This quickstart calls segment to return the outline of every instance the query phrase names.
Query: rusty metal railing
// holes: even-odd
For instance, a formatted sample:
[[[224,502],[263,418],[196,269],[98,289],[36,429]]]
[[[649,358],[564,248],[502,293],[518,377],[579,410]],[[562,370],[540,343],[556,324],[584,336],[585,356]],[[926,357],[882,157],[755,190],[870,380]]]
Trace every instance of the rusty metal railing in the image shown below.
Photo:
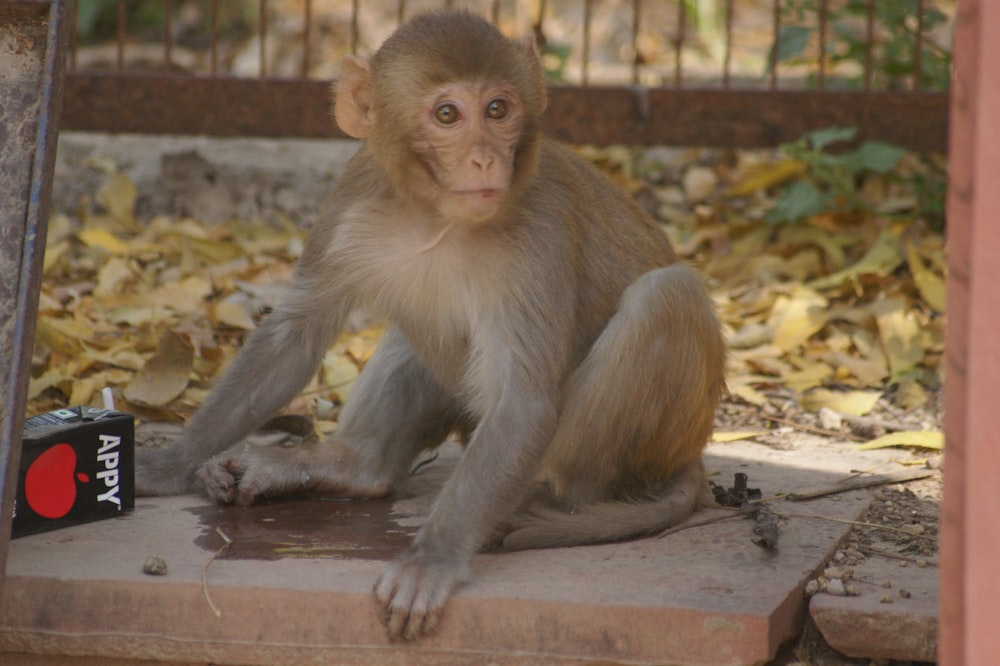
[[[878,61],[887,44],[886,24],[877,20],[887,5],[876,0],[716,0],[714,17],[694,16],[694,4],[670,0],[580,0],[576,11],[557,15],[546,0],[538,0],[529,11],[515,1],[442,2],[438,6],[468,6],[512,33],[534,31],[556,78],[547,119],[549,129],[572,142],[595,143],[760,146],[793,140],[806,131],[835,124],[858,127],[858,139],[876,138],[920,150],[943,150],[946,142],[947,94],[936,81],[928,81],[926,51],[933,42],[926,24],[942,15],[929,0],[917,0],[904,25],[895,26],[911,59],[894,65],[890,80]],[[64,116],[65,128],[97,131],[305,137],[341,137],[328,115],[328,83],[336,60],[346,52],[371,52],[389,31],[417,9],[405,1],[364,3],[355,0],[78,0],[77,18],[100,2],[114,5],[114,22],[99,46],[83,44],[81,33],[72,39]],[[157,4],[160,20],[135,25],[138,7]],[[846,28],[853,31],[847,59],[843,53]],[[794,59],[782,51],[793,40],[797,46]],[[104,59],[84,58],[102,52]],[[241,29],[232,28],[235,14]]]

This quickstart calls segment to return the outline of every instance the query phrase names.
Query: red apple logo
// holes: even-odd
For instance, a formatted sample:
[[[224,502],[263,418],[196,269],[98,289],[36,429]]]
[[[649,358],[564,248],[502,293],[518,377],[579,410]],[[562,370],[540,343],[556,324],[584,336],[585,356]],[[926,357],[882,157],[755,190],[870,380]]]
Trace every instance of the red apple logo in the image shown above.
[[[65,516],[72,508],[75,502],[77,490],[74,476],[81,482],[89,482],[86,474],[76,472],[76,455],[74,450],[69,444],[61,443],[51,447],[37,457],[28,468],[25,479],[25,493],[28,504],[35,513],[46,518],[55,519]]]

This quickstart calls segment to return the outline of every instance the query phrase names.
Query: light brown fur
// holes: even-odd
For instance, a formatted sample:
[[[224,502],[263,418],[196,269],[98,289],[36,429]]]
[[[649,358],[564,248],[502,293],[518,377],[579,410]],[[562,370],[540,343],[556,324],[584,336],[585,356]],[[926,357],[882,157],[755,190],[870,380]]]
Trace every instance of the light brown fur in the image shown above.
[[[470,556],[488,542],[509,549],[599,542],[647,535],[679,522],[694,510],[704,485],[701,455],[723,385],[724,349],[711,300],[694,271],[678,262],[663,232],[636,204],[572,152],[538,133],[546,98],[540,68],[530,46],[506,40],[490,25],[466,13],[441,13],[421,16],[398,30],[371,60],[345,59],[334,115],[343,129],[366,140],[334,192],[330,212],[313,230],[287,299],[265,319],[177,442],[167,449],[138,452],[137,488],[145,494],[163,494],[202,489],[219,502],[247,504],[258,498],[315,489],[359,498],[384,495],[405,478],[418,452],[437,446],[454,429],[472,433],[461,462],[411,546],[390,565],[374,587],[390,636],[412,638],[433,630],[452,588],[469,578]],[[332,440],[295,449],[248,449],[237,444],[306,385],[350,310],[362,306],[394,323],[357,383]]]

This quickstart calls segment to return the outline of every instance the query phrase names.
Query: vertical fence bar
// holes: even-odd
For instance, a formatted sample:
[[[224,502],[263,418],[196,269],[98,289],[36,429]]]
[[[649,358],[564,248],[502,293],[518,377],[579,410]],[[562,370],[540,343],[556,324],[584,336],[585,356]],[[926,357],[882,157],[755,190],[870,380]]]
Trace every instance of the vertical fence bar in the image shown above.
[[[491,20],[493,24],[499,26],[500,19],[501,5],[501,0],[493,0],[491,7]]]
[[[305,0],[303,9],[304,13],[303,50],[301,72],[301,78],[307,78],[309,74],[310,64],[310,43],[312,24],[312,0]]]
[[[730,88],[731,50],[732,46],[733,15],[734,9],[733,0],[727,0],[725,8],[725,40],[723,70],[723,88],[727,90]]]
[[[260,47],[259,56],[259,78],[263,79],[267,77],[266,43],[268,30],[268,5],[267,0],[259,0],[259,43]]]
[[[164,65],[167,72],[172,71],[172,28],[173,6],[173,0],[165,0],[164,35]]]
[[[77,68],[78,29],[77,28],[78,23],[77,14],[77,2],[72,2],[68,4],[70,8],[69,51],[69,70],[74,73]]]
[[[818,22],[819,22],[818,43],[818,53],[817,88],[822,91],[825,87],[826,57],[826,45],[828,10],[828,0],[820,0]]]
[[[352,0],[351,7],[350,38],[350,52],[353,54],[357,54],[358,50],[359,34],[359,24],[358,20],[359,6],[359,0]]]
[[[682,63],[683,55],[683,49],[686,39],[686,6],[684,0],[678,0],[677,25],[677,35],[675,41],[674,85],[674,87],[678,89],[682,87],[683,68]]]
[[[581,82],[583,86],[589,85],[589,74],[590,52],[591,42],[590,44],[592,18],[593,0],[585,0],[584,4],[582,56],[581,71]]]
[[[638,85],[639,81],[639,68],[641,57],[639,50],[638,36],[641,28],[641,0],[633,0],[632,5],[633,15],[632,44],[633,59],[631,76],[633,85]]]
[[[914,41],[913,72],[913,79],[912,90],[917,91],[921,89],[922,85],[922,58],[923,42],[924,20],[924,4],[923,0],[917,0],[916,6],[917,22]]]
[[[874,26],[874,21],[875,17],[874,6],[875,0],[868,0],[867,5],[865,47],[864,82],[864,90],[869,93],[872,89],[873,75]]]
[[[126,11],[125,0],[119,0],[117,8],[117,24],[116,47],[116,69],[120,74],[124,69],[124,48],[126,29]]]
[[[210,72],[211,76],[216,76],[218,69],[218,33],[219,11],[219,0],[212,0],[210,20]]]
[[[398,0],[397,7],[397,25],[401,24],[405,21],[406,7],[406,0]]]
[[[781,24],[780,5],[779,0],[773,0],[772,13],[772,47],[770,55],[769,87],[772,91],[777,89],[778,82],[779,42]]]

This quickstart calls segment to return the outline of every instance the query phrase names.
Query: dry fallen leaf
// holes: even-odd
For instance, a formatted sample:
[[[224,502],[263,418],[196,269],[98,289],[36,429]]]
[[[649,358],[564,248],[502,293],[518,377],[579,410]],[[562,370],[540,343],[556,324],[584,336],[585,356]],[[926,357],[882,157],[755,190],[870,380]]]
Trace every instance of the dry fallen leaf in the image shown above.
[[[870,308],[877,322],[879,335],[893,379],[899,378],[923,359],[925,352],[923,344],[920,325],[914,313],[909,311],[904,300],[895,298],[880,298]]]
[[[859,450],[867,450],[897,446],[908,446],[936,450],[943,450],[945,441],[943,432],[938,431],[903,431],[888,434],[857,446]]]
[[[808,411],[817,413],[825,407],[841,414],[857,416],[862,416],[870,412],[875,406],[882,394],[877,391],[855,391],[839,392],[826,389],[816,389],[802,396],[799,401],[802,407]]]
[[[772,310],[772,314],[768,322],[774,332],[773,345],[786,352],[796,349],[812,336],[823,328],[827,320],[826,314],[827,300],[812,289],[795,286],[787,296],[779,297]]]
[[[146,363],[124,389],[124,397],[131,402],[144,406],[161,407],[166,405],[183,393],[188,384],[194,357],[194,350],[190,343],[169,329],[163,329],[156,352]]]

